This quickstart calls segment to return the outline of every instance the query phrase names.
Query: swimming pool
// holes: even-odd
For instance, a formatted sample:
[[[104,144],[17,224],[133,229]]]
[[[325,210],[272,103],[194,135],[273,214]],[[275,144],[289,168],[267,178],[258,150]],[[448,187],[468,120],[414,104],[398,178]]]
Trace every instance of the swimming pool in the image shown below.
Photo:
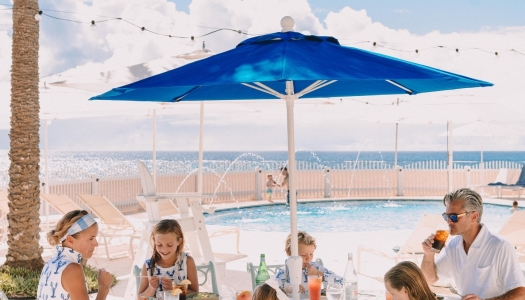
[[[446,211],[441,201],[368,201],[361,200],[357,201],[329,201],[302,203],[298,203],[298,229],[310,232],[342,232],[351,231],[355,232],[372,231],[413,229],[423,214],[440,214]],[[264,205],[259,206],[219,211],[212,215],[206,215],[206,224],[237,226],[242,230],[251,231],[284,232],[289,232],[290,228],[289,211],[286,205]],[[510,216],[509,207],[488,204],[484,204],[484,209],[482,221],[493,232],[499,230]]]

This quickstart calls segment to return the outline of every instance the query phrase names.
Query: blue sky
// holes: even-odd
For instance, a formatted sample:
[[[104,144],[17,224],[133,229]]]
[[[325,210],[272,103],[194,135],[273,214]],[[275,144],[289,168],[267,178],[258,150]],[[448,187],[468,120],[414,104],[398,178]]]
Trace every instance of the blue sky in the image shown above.
[[[386,0],[308,0],[314,13],[320,20],[324,20],[329,12],[337,12],[347,5],[355,10],[366,10],[367,14],[375,21],[381,22],[385,26],[396,29],[409,29],[411,33],[425,34],[434,30],[438,30],[443,33],[448,33],[460,31],[477,31],[483,28],[496,28],[504,26],[524,26],[525,1],[517,0],[405,0],[398,1]],[[169,0],[175,3],[180,10],[188,12],[192,0]]]
[[[44,17],[40,23],[40,74],[84,74],[88,70],[105,71],[194,51],[205,41],[208,48],[217,53],[235,47],[244,37],[230,31],[222,31],[197,40],[197,45],[190,45],[187,40],[170,39],[146,33],[140,34],[137,28],[123,22],[98,23],[96,32],[89,29],[90,20],[106,16],[121,17],[160,32],[199,36],[213,30],[205,27],[242,29],[250,33],[280,31],[279,21],[285,14],[296,18],[296,30],[307,33],[334,36],[343,43],[495,83],[494,87],[482,91],[460,91],[454,95],[433,94],[428,96],[402,97],[400,107],[413,115],[420,115],[421,110],[450,115],[465,123],[475,120],[506,122],[508,126],[525,132],[518,112],[525,110],[523,102],[525,75],[525,1],[514,0],[490,1],[443,0],[439,1],[275,0],[39,0],[39,6],[53,16],[75,19],[86,23],[72,23]],[[349,99],[342,102],[322,99],[314,103],[299,102],[296,109],[296,147],[315,150],[393,150],[394,125],[387,119],[396,114],[389,109],[397,97]],[[270,103],[228,103],[220,110],[206,106],[205,135],[206,150],[227,151],[286,150],[286,117],[283,103],[275,101]],[[49,148],[59,150],[146,150],[150,148],[152,121],[147,112],[142,115],[68,119],[64,117],[52,121],[49,127]],[[198,150],[198,109],[191,108],[183,115],[158,117],[158,150]],[[1,9],[4,2],[0,0],[0,149],[8,149],[9,103],[9,77],[12,27],[10,9]],[[427,121],[401,124],[399,150],[446,151],[446,138],[439,135],[447,129],[442,122],[429,115]],[[483,146],[488,150],[525,150],[525,136],[487,138]],[[59,106],[73,111],[77,104],[59,103],[41,93],[41,110],[52,110]],[[476,150],[480,147],[478,138],[466,137],[456,143],[457,150]],[[90,107],[88,93],[70,96]],[[389,47],[372,47],[371,43],[358,44],[357,41],[376,41]],[[461,49],[459,53],[449,50],[457,47]],[[426,49],[416,54],[415,48]],[[449,49],[436,47],[445,44]],[[62,14],[53,10],[67,11]]]

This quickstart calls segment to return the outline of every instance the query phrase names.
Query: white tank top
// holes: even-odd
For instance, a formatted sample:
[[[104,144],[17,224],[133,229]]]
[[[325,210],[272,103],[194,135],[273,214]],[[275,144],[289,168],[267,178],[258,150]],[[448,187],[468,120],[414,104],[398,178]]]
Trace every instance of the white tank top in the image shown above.
[[[37,299],[41,300],[52,299],[63,300],[70,299],[70,295],[63,287],[61,283],[61,278],[63,270],[71,263],[80,263],[82,256],[80,253],[66,247],[59,246],[55,246],[52,256],[47,263],[46,263],[40,276],[39,284],[37,294]]]

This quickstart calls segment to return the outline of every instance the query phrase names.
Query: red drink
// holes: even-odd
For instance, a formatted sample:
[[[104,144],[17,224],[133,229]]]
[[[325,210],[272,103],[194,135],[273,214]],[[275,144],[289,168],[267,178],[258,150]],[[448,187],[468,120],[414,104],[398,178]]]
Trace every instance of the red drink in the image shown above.
[[[322,277],[315,275],[311,276],[308,276],[308,281],[309,299],[312,300],[320,300],[321,295]]]

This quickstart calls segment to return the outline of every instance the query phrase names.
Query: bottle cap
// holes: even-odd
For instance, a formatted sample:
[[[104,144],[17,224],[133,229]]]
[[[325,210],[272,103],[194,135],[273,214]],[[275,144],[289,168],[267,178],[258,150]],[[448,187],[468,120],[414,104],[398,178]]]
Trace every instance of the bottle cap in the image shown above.
[[[353,258],[353,254],[352,253],[348,253],[348,260],[352,260]]]

